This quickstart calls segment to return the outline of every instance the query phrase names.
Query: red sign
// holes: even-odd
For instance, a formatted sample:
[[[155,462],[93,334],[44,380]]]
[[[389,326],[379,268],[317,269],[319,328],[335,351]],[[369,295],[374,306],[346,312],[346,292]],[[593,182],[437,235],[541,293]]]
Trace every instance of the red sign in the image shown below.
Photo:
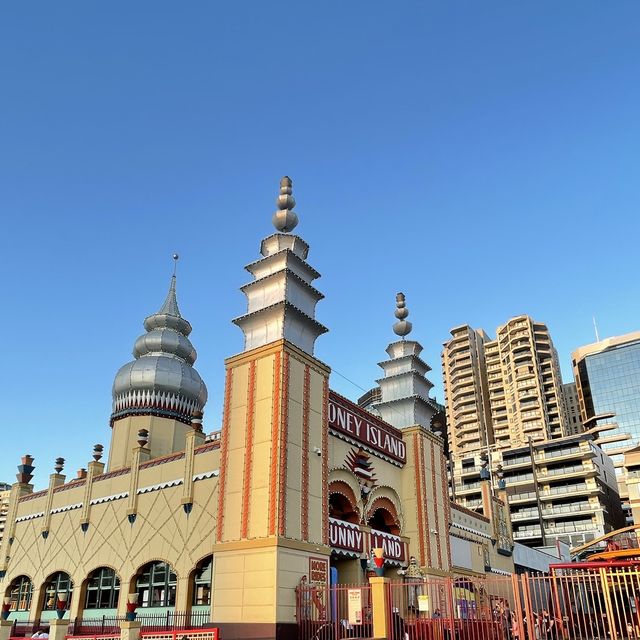
[[[309,557],[309,582],[313,584],[328,585],[328,560],[325,558]]]
[[[385,560],[394,560],[403,562],[405,558],[404,547],[400,537],[387,533],[371,529],[371,548],[383,548],[383,556]]]
[[[338,549],[342,549],[360,554],[363,550],[364,546],[364,535],[359,526],[354,524],[334,519],[329,517],[329,543],[331,547]]]
[[[364,411],[354,404],[330,390],[329,398],[328,415],[329,428],[339,437],[345,437],[349,440],[361,443],[370,451],[375,454],[381,454],[397,463],[404,464],[406,460],[406,448],[401,432],[374,416]]]

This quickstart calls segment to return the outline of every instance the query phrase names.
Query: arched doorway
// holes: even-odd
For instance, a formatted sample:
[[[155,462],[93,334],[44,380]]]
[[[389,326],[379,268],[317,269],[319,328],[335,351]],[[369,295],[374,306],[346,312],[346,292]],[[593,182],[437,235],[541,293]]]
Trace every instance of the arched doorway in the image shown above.
[[[211,602],[212,592],[213,562],[213,556],[210,555],[204,558],[199,562],[191,573],[189,583],[189,603],[191,608],[189,620],[191,627],[199,627],[210,621]]]
[[[5,591],[4,597],[9,599],[9,609],[10,613],[8,619],[13,620],[24,620],[28,619],[31,606],[33,591],[33,585],[31,579],[25,575],[20,575],[13,579]]]
[[[361,513],[356,495],[349,483],[343,480],[335,480],[329,484],[329,533],[330,543],[333,548],[329,564],[335,569],[338,583],[360,583],[364,578],[360,562],[360,558],[364,551],[364,535],[360,529]]]

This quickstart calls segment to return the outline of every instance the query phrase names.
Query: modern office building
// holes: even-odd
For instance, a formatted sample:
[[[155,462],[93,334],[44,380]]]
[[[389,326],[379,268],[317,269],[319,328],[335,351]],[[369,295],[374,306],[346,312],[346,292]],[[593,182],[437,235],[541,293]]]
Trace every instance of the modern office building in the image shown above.
[[[622,469],[624,452],[640,444],[640,331],[621,336],[608,338],[576,349],[572,355],[572,360],[579,404],[582,420],[586,428],[593,428],[596,424],[604,425],[598,437],[604,450],[611,455],[617,468]]]
[[[500,476],[505,480],[510,509],[514,540],[530,546],[547,546],[559,540],[574,547],[624,525],[613,464],[610,459],[594,441],[592,434],[580,434],[563,438],[537,442],[525,447],[491,450],[489,456],[495,486]],[[482,511],[481,474],[482,454],[454,460],[455,498],[459,504],[475,510]]]
[[[538,441],[565,436],[565,417],[562,398],[562,384],[557,354],[546,326],[523,314],[498,327],[496,340],[488,340],[484,331],[464,326],[451,329],[452,339],[444,344],[442,358],[447,416],[448,437],[452,456],[457,457],[488,447],[503,449],[526,445],[529,440]]]

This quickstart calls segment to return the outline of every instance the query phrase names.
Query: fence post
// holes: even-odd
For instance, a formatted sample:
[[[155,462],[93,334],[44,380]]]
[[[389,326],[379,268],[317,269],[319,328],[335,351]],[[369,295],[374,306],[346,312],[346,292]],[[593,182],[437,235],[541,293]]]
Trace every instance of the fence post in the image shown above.
[[[0,640],[9,640],[13,629],[14,621],[6,620],[0,620]]]
[[[142,623],[138,619],[133,621],[122,621],[120,629],[120,640],[139,640]]]
[[[371,600],[373,628],[373,639],[387,639],[389,636],[389,600],[388,585],[391,579],[380,577],[371,577],[369,580],[371,588]]]
[[[50,621],[49,638],[51,640],[65,640],[65,636],[67,635],[70,622],[70,619],[53,619]]]

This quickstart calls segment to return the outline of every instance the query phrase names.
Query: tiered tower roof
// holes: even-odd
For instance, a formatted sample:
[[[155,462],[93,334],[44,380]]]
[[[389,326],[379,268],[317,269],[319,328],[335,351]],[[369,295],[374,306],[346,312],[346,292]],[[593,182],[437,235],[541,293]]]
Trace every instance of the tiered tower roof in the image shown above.
[[[312,356],[316,338],[329,330],[315,320],[315,305],[325,296],[310,283],[321,275],[306,262],[309,246],[303,239],[290,233],[298,224],[298,216],[293,210],[295,202],[292,192],[292,180],[286,176],[280,180],[280,194],[277,199],[278,209],[273,216],[272,221],[278,232],[264,239],[261,244],[261,258],[245,267],[253,275],[254,280],[240,288],[247,298],[247,313],[232,321],[244,332],[245,342],[244,351],[248,351],[283,338]]]

